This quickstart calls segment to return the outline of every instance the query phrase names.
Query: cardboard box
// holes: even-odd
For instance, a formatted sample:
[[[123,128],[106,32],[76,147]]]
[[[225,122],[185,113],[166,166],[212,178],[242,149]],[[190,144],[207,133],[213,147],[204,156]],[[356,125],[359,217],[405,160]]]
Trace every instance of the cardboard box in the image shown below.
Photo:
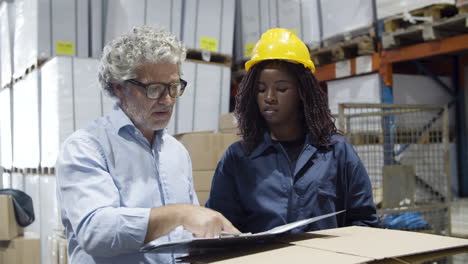
[[[4,241],[0,243],[0,263],[10,264],[8,263],[17,264],[41,264],[40,245],[40,241],[38,235],[31,233],[27,233],[23,236],[20,236],[15,238],[10,241]]]
[[[199,203],[201,206],[205,206],[205,204],[209,197],[210,191],[196,191],[197,196],[199,201]]]
[[[193,178],[195,191],[207,191],[209,192],[211,188],[211,184],[214,174],[215,170],[209,170],[205,171],[193,171]]]
[[[7,195],[0,195],[0,240],[11,240],[19,235],[23,234],[23,228],[18,225],[16,221],[13,205],[13,201],[11,196]]]
[[[308,263],[417,263],[439,257],[468,251],[468,240],[450,237],[425,234],[414,232],[364,227],[351,226],[307,233],[280,237],[273,242],[264,245],[248,246],[218,253],[187,257],[182,260],[192,263],[212,263],[225,264],[258,263],[280,264],[287,263],[291,264],[298,263],[304,263],[304,259]]]
[[[238,136],[234,134],[203,133],[193,132],[195,133],[187,133],[174,136],[185,146],[189,153],[192,161],[192,168],[194,171],[205,170],[215,170],[218,162],[228,147],[233,143],[239,140]]]
[[[220,128],[220,132],[224,133],[228,131],[230,132],[235,131],[232,133],[236,133],[238,126],[237,120],[233,113],[232,112],[230,113],[221,115],[219,118]]]

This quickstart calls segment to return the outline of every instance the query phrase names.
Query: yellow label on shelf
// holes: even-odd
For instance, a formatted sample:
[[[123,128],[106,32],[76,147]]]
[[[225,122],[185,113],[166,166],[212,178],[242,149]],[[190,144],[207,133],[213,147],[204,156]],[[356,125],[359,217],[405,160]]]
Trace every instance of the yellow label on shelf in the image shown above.
[[[56,54],[61,55],[74,55],[75,53],[74,43],[72,42],[63,42],[59,41],[57,42],[56,43]]]
[[[200,48],[204,50],[207,50],[213,52],[218,52],[218,40],[216,39],[205,37],[201,36],[203,37],[200,37]]]
[[[295,29],[290,29],[291,32],[295,35],[297,35],[297,30]]]
[[[256,43],[254,42],[250,42],[252,43],[247,43],[244,48],[244,56],[247,57],[251,57],[252,55],[252,53]]]

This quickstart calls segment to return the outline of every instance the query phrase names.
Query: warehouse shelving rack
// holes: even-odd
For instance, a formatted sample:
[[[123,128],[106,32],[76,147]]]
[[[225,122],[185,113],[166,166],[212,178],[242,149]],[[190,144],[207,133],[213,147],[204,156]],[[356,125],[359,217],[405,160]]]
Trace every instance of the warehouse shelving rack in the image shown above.
[[[459,197],[468,197],[468,152],[468,145],[467,138],[468,134],[467,125],[467,109],[464,101],[468,87],[463,87],[465,78],[463,69],[468,66],[468,34],[463,34],[452,37],[435,41],[420,43],[389,50],[379,50],[371,56],[371,71],[363,74],[374,73],[379,73],[381,80],[381,91],[382,103],[393,103],[393,74],[396,72],[408,72],[412,65],[430,77],[444,89],[451,93],[454,98],[453,104],[456,108],[457,142],[458,163]],[[336,62],[317,67],[315,75],[320,82],[324,82],[337,79],[336,76],[337,68],[341,62]],[[452,79],[452,84],[453,88],[448,87],[438,79],[437,73],[451,74]],[[351,68],[350,75],[343,78],[347,78],[360,75],[356,73],[356,62],[357,58],[349,59]],[[380,36],[383,28],[383,22],[380,22],[378,27]],[[447,61],[448,58],[450,63],[440,64],[441,59]]]

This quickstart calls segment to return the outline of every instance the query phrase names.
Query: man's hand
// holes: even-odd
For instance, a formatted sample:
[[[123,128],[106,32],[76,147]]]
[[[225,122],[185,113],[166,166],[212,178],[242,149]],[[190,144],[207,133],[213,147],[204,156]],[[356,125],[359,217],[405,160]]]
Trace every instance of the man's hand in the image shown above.
[[[145,243],[149,242],[168,233],[178,226],[182,226],[187,230],[193,233],[195,237],[202,237],[206,238],[219,236],[221,232],[232,233],[240,233],[223,215],[213,210],[204,207],[188,204],[175,204],[151,209],[150,217],[146,236]]]

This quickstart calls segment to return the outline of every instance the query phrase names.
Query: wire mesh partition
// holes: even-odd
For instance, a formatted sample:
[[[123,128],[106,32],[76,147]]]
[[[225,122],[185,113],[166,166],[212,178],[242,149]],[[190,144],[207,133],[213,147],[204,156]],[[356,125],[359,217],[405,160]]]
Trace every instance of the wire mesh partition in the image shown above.
[[[346,138],[355,148],[367,170],[373,186],[374,201],[379,209],[381,227],[405,230],[421,231],[439,234],[450,234],[450,193],[448,148],[449,142],[448,112],[447,107],[438,105],[407,105],[385,104],[339,104],[338,126]]]

